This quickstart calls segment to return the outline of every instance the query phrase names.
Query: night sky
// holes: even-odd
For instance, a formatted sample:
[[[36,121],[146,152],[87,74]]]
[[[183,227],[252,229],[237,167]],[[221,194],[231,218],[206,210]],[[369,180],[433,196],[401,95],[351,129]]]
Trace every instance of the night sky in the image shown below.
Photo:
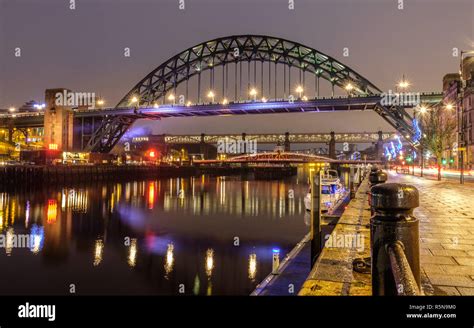
[[[453,56],[453,48],[474,49],[474,0],[404,0],[404,10],[397,9],[398,0],[295,0],[295,11],[288,10],[288,0],[185,0],[186,10],[178,10],[179,0],[76,0],[76,10],[69,10],[69,0],[0,0],[0,108],[19,107],[28,100],[43,100],[45,88],[65,87],[75,91],[94,92],[104,97],[108,106],[113,106],[142,78],[165,60],[195,44],[218,37],[240,34],[264,34],[296,41],[334,57],[361,74],[383,90],[393,89],[404,73],[412,84],[412,91],[441,91],[443,74],[458,71],[459,58]],[[190,118],[167,119],[159,122],[139,124],[152,125],[154,133],[169,133],[282,132],[375,131],[379,129],[390,130],[389,126],[374,113],[339,113],[285,114],[239,117]],[[131,58],[122,55],[125,47],[131,48]],[[15,47],[21,47],[21,58],[14,57]],[[350,57],[342,57],[345,46],[350,49]]]

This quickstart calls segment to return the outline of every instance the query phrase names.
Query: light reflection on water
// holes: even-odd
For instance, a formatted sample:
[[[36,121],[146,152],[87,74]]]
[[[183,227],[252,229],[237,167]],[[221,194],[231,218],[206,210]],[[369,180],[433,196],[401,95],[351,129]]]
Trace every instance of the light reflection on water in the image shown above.
[[[204,176],[94,185],[71,188],[61,188],[21,193],[0,193],[0,233],[8,236],[8,245],[0,255],[0,266],[5,269],[0,284],[0,294],[67,294],[71,283],[76,284],[77,294],[199,294],[206,295],[239,294],[248,295],[271,270],[272,248],[279,247],[283,257],[309,230],[304,221],[305,210],[303,200],[307,190],[306,175],[299,170],[299,176],[285,181],[243,181],[238,177],[214,177]],[[32,241],[28,248],[12,247],[12,237],[19,234],[32,234]],[[28,279],[17,279],[29,272]],[[294,190],[294,198],[288,196]]]

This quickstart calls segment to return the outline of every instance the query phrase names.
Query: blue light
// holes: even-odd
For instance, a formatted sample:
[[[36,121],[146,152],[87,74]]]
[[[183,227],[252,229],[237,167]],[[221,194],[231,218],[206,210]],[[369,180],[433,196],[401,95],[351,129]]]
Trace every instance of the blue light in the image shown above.
[[[272,252],[275,253],[280,253],[280,249],[278,248],[273,248]]]
[[[418,120],[415,117],[412,121],[413,128],[415,132],[413,139],[416,143],[417,142],[421,139],[422,134],[421,129],[420,129]]]

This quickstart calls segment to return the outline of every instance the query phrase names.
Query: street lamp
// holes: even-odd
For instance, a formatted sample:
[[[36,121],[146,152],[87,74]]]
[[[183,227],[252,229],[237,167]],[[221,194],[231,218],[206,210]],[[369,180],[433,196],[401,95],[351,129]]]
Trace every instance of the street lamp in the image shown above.
[[[99,99],[97,102],[97,103],[99,106],[103,106],[105,102],[103,99]]]
[[[449,103],[448,102],[445,106],[446,109],[450,111],[453,110],[454,107],[453,104]]]
[[[171,94],[168,96],[168,100],[172,101],[173,106],[175,103],[175,98],[174,94]]]
[[[134,96],[131,99],[131,103],[134,104],[135,104],[134,112],[137,113],[139,106],[139,101],[138,97]]]
[[[349,83],[345,86],[346,92],[347,90],[350,95],[351,92],[354,88],[352,84],[350,83]]]
[[[255,88],[252,88],[249,93],[254,99],[252,100],[256,101],[257,91]]]
[[[14,107],[10,107],[9,110],[10,113],[12,113],[16,111],[16,108]]]
[[[227,105],[228,103],[228,102],[227,98],[224,98],[222,102],[223,105]]]
[[[397,87],[401,89],[402,90],[403,90],[407,89],[410,85],[409,81],[406,80],[405,75],[404,76],[403,74],[402,79],[397,85]]]
[[[262,97],[261,101],[264,103],[268,102],[266,101],[268,100],[264,97]]]
[[[297,86],[296,90],[297,94],[298,92],[299,98],[301,98],[301,96],[304,90],[302,86]]]
[[[211,103],[214,103],[214,99],[215,95],[213,91],[212,90],[210,91],[209,92],[207,96],[209,97],[207,98],[211,98]]]

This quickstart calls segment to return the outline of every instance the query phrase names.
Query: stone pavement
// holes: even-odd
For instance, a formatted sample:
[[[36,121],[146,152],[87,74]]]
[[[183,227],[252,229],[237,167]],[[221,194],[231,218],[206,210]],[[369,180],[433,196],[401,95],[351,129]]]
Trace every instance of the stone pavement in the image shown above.
[[[432,287],[424,286],[425,295],[474,295],[474,183],[468,183],[461,185],[455,181],[435,181],[407,175],[397,174],[391,171],[387,182],[396,182],[412,184],[420,191],[420,207],[415,210],[415,214],[420,220],[420,245],[422,273]]]
[[[354,198],[349,204],[331,234],[333,248],[325,247],[318,259],[299,293],[300,296],[320,296],[371,295],[371,281],[370,274],[357,273],[353,271],[353,260],[357,258],[370,257],[370,230],[367,225],[370,221],[370,210],[368,210],[367,192],[369,188],[367,179],[365,179],[358,190]],[[359,236],[355,243],[351,243],[351,237]],[[350,245],[339,245],[339,241],[344,243],[347,241]],[[361,240],[362,244],[356,243]]]
[[[388,182],[404,183],[414,185],[420,192],[420,207],[415,210],[415,214],[420,220],[420,243],[422,283],[422,288],[425,295],[474,295],[474,183],[468,183],[461,185],[455,181],[436,181],[413,176],[400,174],[390,171],[388,175]],[[363,182],[354,199],[350,204],[332,233],[341,235],[360,234],[364,235],[364,251],[354,247],[347,247],[325,248],[298,294],[305,296],[332,295],[371,295],[371,281],[370,274],[364,274],[353,271],[352,262],[357,257],[370,257],[370,234],[367,225],[370,219],[370,213],[367,209],[367,181]]]

